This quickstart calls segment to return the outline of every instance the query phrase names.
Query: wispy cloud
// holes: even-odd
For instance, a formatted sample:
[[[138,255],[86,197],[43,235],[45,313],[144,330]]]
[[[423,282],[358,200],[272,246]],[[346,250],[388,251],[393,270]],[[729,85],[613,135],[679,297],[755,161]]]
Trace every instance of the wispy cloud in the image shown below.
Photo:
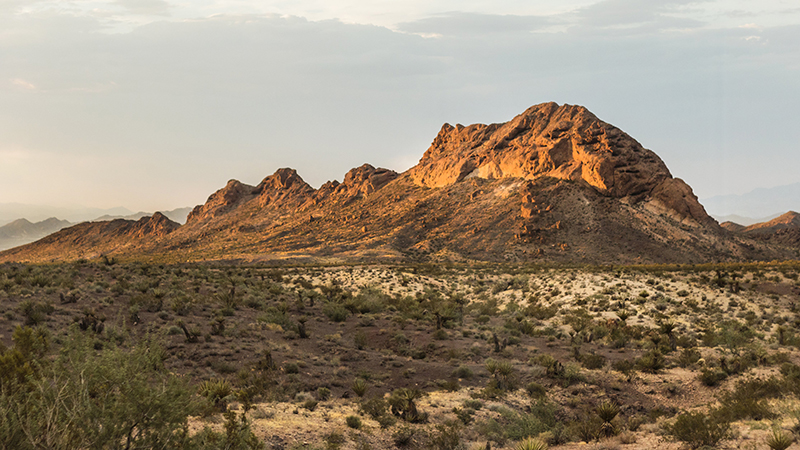
[[[18,88],[29,91],[34,91],[38,88],[32,83],[24,79],[20,78],[14,78],[9,81],[12,85]]]

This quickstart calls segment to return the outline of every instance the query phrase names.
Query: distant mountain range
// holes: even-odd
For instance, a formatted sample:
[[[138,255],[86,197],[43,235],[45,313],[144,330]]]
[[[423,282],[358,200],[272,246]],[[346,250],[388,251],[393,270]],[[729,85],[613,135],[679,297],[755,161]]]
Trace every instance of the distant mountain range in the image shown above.
[[[779,216],[787,211],[800,210],[800,183],[769,188],[760,188],[741,195],[725,195],[706,198],[700,200],[708,212],[720,222],[730,221],[744,225],[749,225],[759,222],[767,221]]]
[[[38,222],[32,222],[26,218],[17,219],[0,227],[0,251],[34,242],[62,229],[75,224],[67,220],[62,220],[52,217]],[[91,222],[105,222],[118,219],[131,220],[138,220],[144,217],[149,217],[152,213],[139,212],[125,215],[102,215],[91,220]],[[187,207],[164,212],[163,216],[176,223],[181,224],[185,223],[187,216],[192,209]],[[47,208],[37,207],[26,205],[17,205],[13,208],[9,208],[5,211],[26,211],[31,212],[35,210],[40,212],[34,212],[32,217],[36,217]],[[85,214],[97,210],[86,209],[81,211],[72,210],[73,215]],[[120,212],[130,211],[124,208],[116,208],[102,211]]]
[[[800,251],[794,232],[796,221],[789,215],[755,233],[722,227],[708,215],[686,182],[673,177],[662,160],[623,131],[602,121],[580,105],[537,104],[508,122],[499,124],[444,125],[417,165],[403,173],[366,164],[349,170],[342,182],[330,181],[315,190],[291,168],[279,169],[254,186],[232,180],[192,210],[183,226],[164,215],[78,224],[21,247],[0,252],[0,261],[67,261],[104,255],[127,259],[174,262],[218,260],[324,262],[392,260],[421,261],[537,261],[603,264],[634,263],[687,263],[798,258]]]
[[[22,218],[0,227],[0,250],[4,250],[38,240],[50,234],[72,225],[69,221],[50,218],[40,222],[32,223],[26,219]]]
[[[192,209],[191,207],[185,207],[167,211],[162,211],[161,213],[172,221],[181,224],[185,223],[188,215]],[[92,220],[93,221],[106,221],[118,219],[133,220],[138,220],[144,217],[150,216],[154,213],[143,212],[139,212],[125,215],[111,215],[109,214],[103,215]]]
[[[136,213],[124,207],[107,208],[107,209],[78,206],[68,207],[56,207],[44,205],[35,205],[16,203],[0,203],[0,226],[10,223],[21,218],[36,223],[54,217],[74,223],[87,221],[108,220],[119,218],[127,218],[135,220],[143,216],[153,214],[142,212]],[[162,212],[165,216],[179,223],[184,223],[191,208],[184,207]]]

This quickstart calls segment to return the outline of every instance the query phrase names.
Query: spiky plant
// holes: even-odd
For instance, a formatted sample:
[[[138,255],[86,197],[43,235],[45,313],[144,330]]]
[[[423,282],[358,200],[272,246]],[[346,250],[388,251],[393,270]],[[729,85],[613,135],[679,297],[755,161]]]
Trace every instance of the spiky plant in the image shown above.
[[[793,443],[794,439],[790,432],[788,433],[777,427],[772,429],[772,433],[767,439],[767,445],[773,450],[784,450],[788,448]]]
[[[217,407],[222,408],[225,406],[225,399],[234,392],[232,387],[228,381],[224,379],[213,379],[209,380],[206,380],[201,383],[199,387],[198,392],[201,396],[207,398],[211,403]]]
[[[596,412],[602,421],[599,431],[603,436],[610,437],[617,434],[617,429],[612,422],[615,417],[619,414],[619,407],[610,401],[605,401],[597,407]]]
[[[610,423],[619,413],[619,407],[613,403],[609,401],[604,401],[597,407],[596,411],[598,415],[603,422]]]
[[[515,450],[548,450],[548,445],[544,442],[538,439],[532,438],[527,438],[521,441],[515,446]]]
[[[355,378],[351,386],[354,393],[359,397],[363,397],[365,394],[368,387],[366,380],[362,378]]]

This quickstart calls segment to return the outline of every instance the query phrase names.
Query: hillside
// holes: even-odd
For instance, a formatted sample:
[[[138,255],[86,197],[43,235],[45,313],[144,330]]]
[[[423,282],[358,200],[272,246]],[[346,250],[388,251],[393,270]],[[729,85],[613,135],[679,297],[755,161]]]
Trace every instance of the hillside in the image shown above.
[[[705,262],[796,257],[797,249],[758,241],[724,230],[708,215],[687,184],[671,175],[663,161],[621,130],[598,119],[584,107],[549,103],[534,106],[505,124],[444,126],[418,164],[402,174],[365,164],[348,172],[341,183],[333,180],[314,190],[291,168],[280,169],[255,186],[233,180],[191,211],[184,226],[168,226],[169,230],[128,241],[126,233],[116,234],[117,221],[66,230],[53,237],[0,255],[0,261],[38,261],[63,260],[107,254],[127,258],[173,261],[216,260],[272,261],[277,260],[357,261],[362,260],[499,260],[598,263]]]

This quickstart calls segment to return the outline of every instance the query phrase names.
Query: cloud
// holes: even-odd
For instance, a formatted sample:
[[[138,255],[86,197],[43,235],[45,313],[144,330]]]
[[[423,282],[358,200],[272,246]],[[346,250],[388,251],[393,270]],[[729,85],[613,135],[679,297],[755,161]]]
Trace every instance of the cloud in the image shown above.
[[[439,14],[412,22],[397,23],[397,29],[404,32],[425,35],[434,35],[468,37],[484,36],[509,33],[515,33],[537,31],[549,25],[548,18],[535,16],[501,15],[455,12]]]
[[[129,11],[136,14],[153,15],[167,15],[170,9],[170,4],[164,0],[115,0],[114,3],[123,7]]]
[[[30,82],[20,78],[15,78],[10,80],[11,84],[19,88],[26,90],[33,91],[37,89],[35,85]]]
[[[664,158],[674,173],[711,196],[714,186],[767,179],[769,161],[782,161],[781,167],[796,167],[800,161],[794,150],[800,134],[793,122],[795,105],[800,101],[798,74],[800,27],[762,28],[760,45],[745,41],[753,29],[692,27],[675,34],[662,32],[676,8],[693,6],[678,2],[666,9],[634,3],[639,9],[615,21],[598,12],[598,27],[576,26],[560,32],[547,31],[554,22],[589,20],[588,12],[549,18],[452,13],[401,25],[401,33],[383,27],[260,15],[217,16],[190,20],[159,20],[127,32],[107,33],[99,19],[61,15],[28,14],[11,19],[0,17],[0,29],[13,39],[0,39],[0,77],[10,89],[0,90],[0,143],[18,148],[36,148],[62,157],[43,159],[14,178],[17,185],[0,184],[6,196],[36,186],[53,186],[46,177],[58,174],[59,195],[90,197],[93,191],[116,195],[129,207],[148,210],[147,199],[170,196],[171,205],[199,203],[231,177],[254,184],[278,167],[291,166],[315,186],[365,162],[394,169],[420,157],[443,123],[504,122],[533,104],[548,101],[586,105],[601,118],[621,127]],[[92,170],[114,160],[113,170],[93,180]],[[68,161],[105,161],[87,169],[69,165]],[[425,39],[413,33],[438,33],[447,39]],[[24,83],[34,84],[40,93],[27,96]],[[746,162],[712,171],[725,160]],[[625,3],[608,1],[606,8],[622,8]]]
[[[709,0],[667,0],[654,2],[650,0],[603,0],[579,9],[574,13],[580,27],[603,28],[616,28],[625,27],[635,29],[641,27],[650,32],[660,29],[671,28],[695,28],[703,25],[703,21],[679,14],[691,6],[707,2]]]

